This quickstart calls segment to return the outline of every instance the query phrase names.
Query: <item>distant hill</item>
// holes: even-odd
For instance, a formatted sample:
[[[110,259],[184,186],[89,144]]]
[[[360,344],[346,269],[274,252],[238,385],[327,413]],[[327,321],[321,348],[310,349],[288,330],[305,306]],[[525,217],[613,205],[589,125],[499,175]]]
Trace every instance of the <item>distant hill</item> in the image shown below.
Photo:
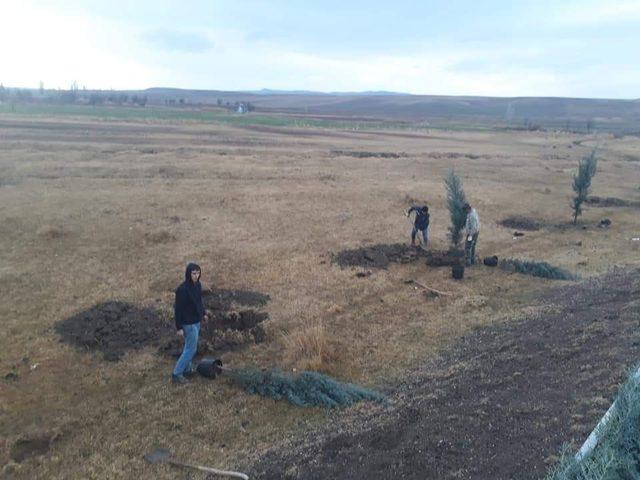
[[[404,93],[380,91],[362,92],[317,92],[302,90],[287,90],[227,91],[168,88],[152,88],[144,90],[112,91],[81,91],[76,94],[86,100],[91,97],[112,98],[119,96],[138,99],[143,98],[142,104],[188,107],[201,107],[214,106],[226,108],[233,111],[239,103],[250,104],[250,111],[295,115],[383,120],[442,125],[461,123],[489,124],[502,127],[534,129],[543,128],[559,128],[572,131],[588,131],[593,130],[629,133],[640,133],[640,100],[598,99],[551,97],[500,97],[413,95]],[[37,90],[21,90],[37,101],[44,99]],[[60,97],[61,92],[53,92]]]
[[[185,103],[216,104],[219,100],[223,102],[251,102],[257,111],[326,116],[365,117],[416,122],[444,121],[453,122],[465,122],[469,121],[498,123],[533,128],[537,126],[583,130],[589,126],[609,130],[622,130],[628,132],[640,132],[640,100],[594,99],[551,97],[494,97],[415,95],[391,92],[323,93],[319,92],[263,90],[250,92],[239,92],[153,88],[140,93],[149,96],[149,103],[160,103],[167,95],[184,98]]]

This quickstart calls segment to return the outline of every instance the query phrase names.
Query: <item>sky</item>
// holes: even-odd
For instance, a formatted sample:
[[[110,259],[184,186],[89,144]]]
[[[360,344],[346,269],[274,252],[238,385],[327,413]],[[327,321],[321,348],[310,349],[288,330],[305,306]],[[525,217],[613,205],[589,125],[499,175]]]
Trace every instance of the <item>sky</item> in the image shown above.
[[[12,87],[67,88],[74,82],[89,89],[141,89],[153,87],[223,90],[306,90],[330,92],[387,91],[436,95],[529,96],[555,96],[601,98],[640,98],[640,0],[601,1],[585,0],[496,1],[492,0],[405,1],[345,0],[188,0],[176,1],[154,0],[0,0],[0,83]]]

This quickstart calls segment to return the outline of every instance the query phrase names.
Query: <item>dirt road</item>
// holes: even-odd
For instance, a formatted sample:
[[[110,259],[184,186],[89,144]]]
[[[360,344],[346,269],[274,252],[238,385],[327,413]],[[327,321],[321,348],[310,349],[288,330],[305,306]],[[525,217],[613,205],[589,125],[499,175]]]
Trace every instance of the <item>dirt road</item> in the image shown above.
[[[563,442],[581,443],[608,406],[627,370],[637,361],[640,343],[640,270],[614,272],[598,279],[556,289],[540,300],[545,309],[526,315],[523,320],[479,330],[464,338],[432,363],[413,373],[408,381],[395,392],[390,406],[376,411],[367,410],[342,416],[323,431],[306,435],[307,440],[296,438],[266,454],[254,468],[255,478],[268,479],[463,479],[541,479]]]

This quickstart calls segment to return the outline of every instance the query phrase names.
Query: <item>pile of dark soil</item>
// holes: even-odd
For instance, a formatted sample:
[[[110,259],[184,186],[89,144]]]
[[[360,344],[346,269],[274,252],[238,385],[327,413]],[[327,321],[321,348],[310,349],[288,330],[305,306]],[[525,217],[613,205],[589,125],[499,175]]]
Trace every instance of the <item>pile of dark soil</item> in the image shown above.
[[[12,460],[18,463],[20,463],[30,458],[46,454],[49,450],[53,442],[57,440],[58,436],[56,435],[43,434],[38,436],[30,437],[25,437],[18,440],[12,445],[10,455]]]
[[[500,225],[510,229],[530,231],[536,231],[540,229],[542,225],[539,221],[525,216],[517,215],[513,215],[515,216],[510,216],[500,221],[499,224]]]
[[[163,318],[159,312],[118,301],[111,301],[98,304],[58,323],[54,330],[61,336],[62,340],[86,351],[100,351],[106,360],[117,361],[128,351],[142,348],[146,346],[160,346],[160,351],[172,356],[178,356],[182,349],[182,340],[176,336],[173,318]],[[235,349],[247,344],[264,342],[266,335],[262,324],[268,317],[268,313],[260,310],[271,299],[268,295],[247,290],[233,290],[216,289],[203,292],[204,307],[211,312],[210,320],[202,323],[199,346],[199,352],[204,354]]]
[[[336,254],[332,254],[332,262],[336,263],[342,267],[355,266],[370,268],[375,268],[386,269],[390,263],[412,263],[422,258],[426,258],[428,253],[420,248],[405,244],[378,244],[376,245],[349,250],[344,250]]]
[[[597,207],[640,207],[640,201],[631,201],[622,199],[615,197],[606,197],[590,196],[586,199],[586,203],[592,206]]]
[[[386,408],[370,407],[328,420],[325,428],[291,437],[270,451],[264,452],[249,473],[264,480],[288,478],[309,480],[333,478],[366,479],[541,479],[564,441],[580,446],[607,409],[620,381],[626,378],[627,369],[635,364],[640,353],[640,269],[628,271],[615,271],[605,277],[555,289],[538,299],[540,304],[553,306],[548,311],[532,314],[524,319],[475,330],[407,377]]]
[[[106,360],[113,361],[119,360],[125,352],[156,344],[167,331],[168,325],[155,310],[138,307],[125,302],[117,301],[109,301],[94,306],[56,324],[55,329],[63,341],[88,351],[100,351]]]
[[[426,260],[426,264],[432,267],[442,267],[447,266],[462,265],[464,261],[464,252],[460,250],[431,250],[426,252],[425,251]]]
[[[353,151],[334,150],[330,153],[335,156],[346,156],[358,158],[366,158],[370,157],[377,158],[398,158],[408,156],[404,153],[386,152]]]
[[[237,290],[216,289],[203,292],[203,299],[206,309],[211,312],[211,318],[207,321],[202,323],[199,340],[198,353],[203,355],[216,354],[240,348],[249,344],[262,343],[267,337],[262,323],[269,318],[267,312],[260,310],[271,300],[268,295],[248,290]],[[164,341],[160,348],[161,352],[172,357],[179,356],[182,350],[182,340],[177,337],[173,336]]]
[[[255,307],[264,307],[271,299],[269,295],[258,292],[247,290],[211,289],[203,292],[203,298],[205,307],[213,311],[226,311],[230,310],[234,304],[239,305]]]

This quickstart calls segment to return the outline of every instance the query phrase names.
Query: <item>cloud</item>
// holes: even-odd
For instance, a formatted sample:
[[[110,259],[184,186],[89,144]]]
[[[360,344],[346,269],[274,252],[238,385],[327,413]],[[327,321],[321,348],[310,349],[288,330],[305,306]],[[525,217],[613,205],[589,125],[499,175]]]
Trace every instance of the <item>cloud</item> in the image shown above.
[[[622,1],[591,3],[581,2],[569,6],[565,6],[554,15],[550,15],[550,23],[560,26],[569,26],[584,27],[615,23],[623,23],[636,22],[640,20],[640,1],[636,0],[620,0]]]
[[[206,36],[198,33],[190,32],[183,32],[167,30],[155,30],[146,32],[142,35],[143,39],[150,45],[164,50],[193,53],[201,53],[213,48],[213,42]]]

